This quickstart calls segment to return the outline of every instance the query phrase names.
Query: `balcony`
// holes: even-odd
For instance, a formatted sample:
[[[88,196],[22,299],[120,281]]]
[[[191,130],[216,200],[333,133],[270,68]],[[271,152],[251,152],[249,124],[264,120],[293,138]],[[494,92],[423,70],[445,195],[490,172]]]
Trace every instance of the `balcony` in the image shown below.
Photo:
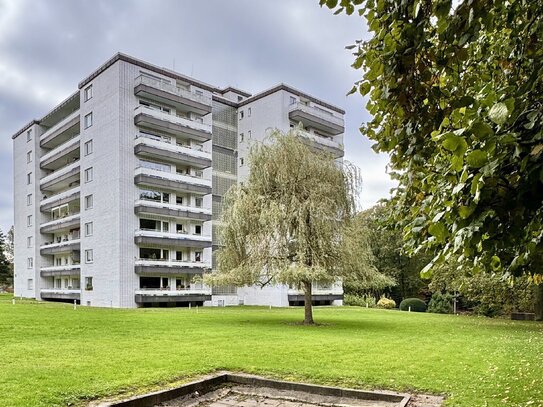
[[[212,185],[211,180],[206,180],[201,178],[184,175],[142,167],[137,167],[135,173],[135,179],[134,181],[136,185],[143,185],[162,188],[175,191],[181,191],[191,193],[206,194],[210,194],[212,190]]]
[[[324,151],[330,154],[335,158],[340,158],[344,156],[344,145],[335,141],[330,137],[326,137],[322,136],[302,130],[297,130],[296,132],[299,137],[312,148],[319,150]]]
[[[50,128],[40,136],[40,146],[46,148],[54,148],[64,143],[76,135],[80,133],[80,112],[77,110],[67,116],[62,120]]]
[[[67,163],[73,162],[75,158],[79,158],[80,135],[78,133],[77,135],[43,155],[40,160],[40,167],[44,169],[55,170],[61,167]]]
[[[79,276],[80,272],[80,264],[73,264],[71,265],[53,266],[43,267],[40,269],[40,273],[41,277],[52,277],[56,276],[60,277],[67,276]]]
[[[193,219],[198,220],[207,221],[211,220],[212,214],[210,209],[198,208],[190,206],[177,205],[145,200],[136,200],[134,211],[136,215],[145,214],[150,214],[163,216],[173,218]]]
[[[79,237],[72,239],[65,239],[59,242],[58,241],[46,243],[40,247],[40,253],[43,255],[51,255],[63,253],[68,253],[74,251],[80,251],[80,238]]]
[[[134,92],[136,96],[143,97],[163,103],[175,106],[179,110],[190,111],[204,115],[210,113],[212,109],[212,102],[211,98],[196,94],[160,79],[156,79],[141,75],[135,79],[135,85]]]
[[[311,106],[300,103],[295,103],[289,107],[289,118],[296,122],[302,122],[307,127],[312,127],[327,133],[334,135],[336,135],[344,133],[344,121],[342,117],[339,117],[328,111],[315,106]]]
[[[75,290],[67,289],[43,289],[39,292],[42,299],[68,300],[80,300],[81,290],[79,289]]]
[[[312,285],[312,301],[328,301],[343,300],[343,287],[341,283],[330,284],[328,285],[314,282]],[[298,290],[294,289],[288,289],[288,302],[299,302],[304,301],[304,295],[303,291]]]
[[[138,135],[135,142],[134,153],[139,156],[147,158],[157,158],[162,161],[174,164],[181,164],[201,169],[210,167],[212,164],[212,157],[210,153],[176,145],[166,142],[152,139],[143,135]]]
[[[50,211],[52,208],[80,199],[80,187],[81,186],[77,185],[73,187],[66,190],[45,198],[40,202],[40,211],[45,212]]]
[[[163,132],[186,137],[202,142],[211,140],[212,136],[212,130],[211,125],[198,122],[153,109],[146,106],[140,105],[134,111],[134,123],[139,126],[157,130]]]
[[[211,247],[212,243],[212,239],[211,236],[196,235],[183,233],[171,233],[152,230],[138,229],[135,233],[135,243],[143,245],[156,245],[166,247],[181,247],[202,248]]]
[[[40,233],[53,233],[65,229],[73,229],[79,227],[80,223],[80,213],[74,214],[69,214],[60,218],[47,222],[40,224]]]
[[[157,275],[168,275],[191,274],[202,274],[207,270],[211,270],[211,264],[203,262],[187,261],[182,261],[166,259],[145,259],[141,258],[136,260],[135,265],[135,270],[136,274]]]
[[[40,181],[40,187],[42,191],[51,191],[53,192],[63,190],[68,188],[77,182],[78,184],[80,177],[80,165],[79,160],[74,162],[61,168],[56,170],[44,177]]]
[[[173,303],[177,302],[194,303],[201,303],[211,300],[211,288],[187,288],[189,289],[177,290],[144,289],[135,290],[135,303],[155,303],[166,302]]]

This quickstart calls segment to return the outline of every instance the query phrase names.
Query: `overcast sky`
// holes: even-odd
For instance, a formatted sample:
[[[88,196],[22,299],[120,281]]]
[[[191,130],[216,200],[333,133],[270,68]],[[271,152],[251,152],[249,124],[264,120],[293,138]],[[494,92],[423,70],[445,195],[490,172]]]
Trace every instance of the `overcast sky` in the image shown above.
[[[361,200],[363,207],[368,208],[381,198],[388,196],[392,183],[384,170],[389,158],[374,153],[370,147],[372,143],[358,132],[359,125],[369,119],[364,100],[358,95],[344,96],[361,74],[351,68],[352,56],[344,47],[367,35],[363,20],[357,16],[334,16],[328,9],[319,7],[318,0],[236,0],[229,1],[132,0],[0,0],[0,227],[5,233],[13,222],[12,149],[11,135],[32,119],[41,117],[53,107],[76,90],[78,82],[119,51],[161,66],[175,70],[220,87],[231,85],[255,93],[283,82],[346,109],[345,157],[360,167],[364,183]]]

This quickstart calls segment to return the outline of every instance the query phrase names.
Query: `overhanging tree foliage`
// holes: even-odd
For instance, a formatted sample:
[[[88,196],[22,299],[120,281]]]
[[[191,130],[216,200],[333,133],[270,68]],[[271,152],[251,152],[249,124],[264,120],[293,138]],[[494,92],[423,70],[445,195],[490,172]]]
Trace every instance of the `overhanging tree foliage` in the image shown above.
[[[0,284],[6,284],[11,285],[12,281],[12,266],[11,262],[6,255],[9,250],[7,242],[6,244],[6,239],[2,231],[0,229]]]
[[[475,272],[486,270],[506,277],[526,274],[536,283],[542,282],[543,246],[543,23],[541,1],[459,1],[453,6],[451,1],[340,0],[321,0],[321,4],[351,14],[356,11],[366,18],[372,38],[354,46],[356,59],[353,66],[364,71],[363,77],[351,91],[370,96],[367,108],[374,118],[360,130],[375,142],[374,150],[389,153],[393,176],[400,182],[393,199],[394,218],[401,220],[408,248],[414,251],[424,249],[434,250],[436,255],[424,270],[426,275],[453,256],[458,256],[458,267],[468,267]]]
[[[284,136],[278,131],[271,134],[269,142],[254,145],[250,155],[250,176],[244,184],[232,187],[225,198],[221,220],[221,244],[225,246],[218,251],[218,272],[207,276],[208,283],[217,285],[230,284],[241,286],[259,284],[283,283],[302,288],[305,298],[305,324],[312,324],[312,282],[334,283],[337,279],[356,276],[360,280],[370,280],[377,273],[369,263],[371,254],[361,242],[361,237],[349,223],[355,209],[355,200],[359,183],[356,169],[345,163],[341,166],[329,155],[313,151],[296,136],[295,130]]]

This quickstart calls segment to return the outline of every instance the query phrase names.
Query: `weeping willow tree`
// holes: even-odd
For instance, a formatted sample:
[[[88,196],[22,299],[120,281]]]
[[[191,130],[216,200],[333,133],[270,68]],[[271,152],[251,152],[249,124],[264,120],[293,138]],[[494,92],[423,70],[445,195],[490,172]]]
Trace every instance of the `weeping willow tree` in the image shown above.
[[[266,143],[254,145],[249,156],[250,176],[245,184],[232,187],[224,198],[220,232],[222,248],[218,252],[218,271],[206,277],[208,284],[246,286],[282,283],[295,286],[304,291],[305,313],[304,324],[313,324],[312,303],[312,282],[330,283],[348,277],[369,280],[379,274],[371,265],[371,253],[352,227],[350,221],[355,210],[357,194],[361,184],[357,169],[353,166],[345,163],[341,164],[325,153],[314,151],[295,135],[294,129],[287,136],[277,131],[271,133]]]

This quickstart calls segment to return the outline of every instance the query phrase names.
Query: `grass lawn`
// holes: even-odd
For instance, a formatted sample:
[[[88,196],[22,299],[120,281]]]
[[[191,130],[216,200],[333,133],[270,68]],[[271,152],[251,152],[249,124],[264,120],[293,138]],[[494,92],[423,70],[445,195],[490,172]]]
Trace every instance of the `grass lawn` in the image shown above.
[[[405,391],[412,390],[447,394],[449,406],[543,406],[543,324],[445,315],[423,314],[344,307],[315,309],[315,318],[323,326],[309,327],[293,324],[303,318],[303,309],[272,309],[251,307],[183,309],[148,309],[126,310],[79,307],[75,312],[71,305],[22,301],[12,306],[10,296],[0,294],[0,403],[1,407],[22,406],[45,406],[79,404],[86,400],[179,380],[185,380],[220,369],[253,373],[288,379],[360,388],[380,388]]]

